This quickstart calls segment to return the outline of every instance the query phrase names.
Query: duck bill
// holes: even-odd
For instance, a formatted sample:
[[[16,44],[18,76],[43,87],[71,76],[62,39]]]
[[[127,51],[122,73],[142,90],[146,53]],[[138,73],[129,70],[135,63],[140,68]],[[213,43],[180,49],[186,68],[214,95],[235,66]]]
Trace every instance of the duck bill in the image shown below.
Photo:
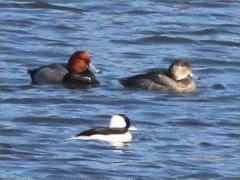
[[[97,69],[94,65],[90,63],[89,65],[89,69],[92,73],[96,74],[101,73],[101,71]]]
[[[133,131],[139,130],[135,127],[133,125],[132,127],[131,125],[128,129],[128,130]]]
[[[200,78],[196,75],[192,73],[188,76],[192,79],[199,80]]]

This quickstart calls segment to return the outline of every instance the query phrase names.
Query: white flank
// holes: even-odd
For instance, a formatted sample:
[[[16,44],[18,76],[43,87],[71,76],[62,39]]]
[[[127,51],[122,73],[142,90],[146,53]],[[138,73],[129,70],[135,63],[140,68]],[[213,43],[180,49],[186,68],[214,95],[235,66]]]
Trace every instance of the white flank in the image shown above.
[[[71,139],[88,140],[99,140],[106,141],[114,143],[115,142],[130,142],[132,139],[132,135],[128,132],[124,133],[126,134],[119,134],[103,135],[99,134],[88,136],[84,136],[72,137]]]

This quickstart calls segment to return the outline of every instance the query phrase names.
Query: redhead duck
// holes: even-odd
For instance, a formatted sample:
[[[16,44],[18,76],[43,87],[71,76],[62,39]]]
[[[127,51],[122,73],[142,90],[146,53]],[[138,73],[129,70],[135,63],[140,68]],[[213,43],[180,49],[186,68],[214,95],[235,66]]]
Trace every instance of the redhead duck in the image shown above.
[[[61,83],[65,85],[95,85],[99,83],[93,73],[94,72],[100,72],[90,63],[91,61],[91,54],[86,51],[77,51],[71,55],[67,64],[52,64],[43,66],[36,69],[31,70],[27,70],[30,75],[32,80],[32,84],[40,85],[51,84],[61,84]]]
[[[191,93],[195,91],[196,90],[196,86],[194,80],[193,81],[193,76],[191,68],[188,62],[184,60],[177,60],[172,63],[168,69],[156,69],[149,71],[146,73],[129,77],[120,79],[120,82],[123,86],[128,87],[133,87],[142,88],[150,90],[164,91],[168,91],[180,93]]]
[[[128,117],[124,114],[118,114],[112,116],[109,125],[109,127],[99,127],[87,130],[82,132],[71,138],[71,139],[90,140],[99,140],[111,142],[116,143],[130,142],[132,140],[132,136],[128,131],[128,130],[130,126],[130,121]]]

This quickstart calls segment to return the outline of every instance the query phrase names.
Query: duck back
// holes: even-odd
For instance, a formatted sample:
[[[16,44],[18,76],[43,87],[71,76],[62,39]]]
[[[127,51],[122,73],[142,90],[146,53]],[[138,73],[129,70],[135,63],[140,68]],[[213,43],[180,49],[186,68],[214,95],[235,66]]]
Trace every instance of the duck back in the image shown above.
[[[64,76],[68,73],[67,66],[66,64],[51,64],[49,65],[43,66],[39,68],[31,70],[28,70],[28,72],[30,75],[32,80],[32,84],[44,85],[45,84],[60,84],[62,81]]]
[[[194,81],[188,78],[180,81],[176,81],[170,77],[166,69],[151,69],[146,72],[146,73],[133,76],[125,78],[120,79],[119,81],[123,86],[128,87],[142,88],[144,89],[160,91],[168,91],[180,93],[190,93],[195,91],[196,87]]]
[[[163,69],[149,69],[151,70],[147,70],[145,73],[128,77],[127,78],[123,78],[119,80],[120,84],[121,84],[126,87],[136,87],[140,88],[151,89],[151,83],[155,82],[158,78],[159,73],[160,74],[164,76],[166,76],[166,71]]]

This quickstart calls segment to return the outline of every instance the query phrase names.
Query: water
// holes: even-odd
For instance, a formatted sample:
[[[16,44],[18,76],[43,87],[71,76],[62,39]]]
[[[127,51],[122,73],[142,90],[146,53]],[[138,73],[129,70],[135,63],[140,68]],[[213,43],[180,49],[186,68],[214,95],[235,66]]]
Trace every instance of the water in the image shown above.
[[[239,123],[240,111],[240,77],[240,38],[239,1],[218,2],[194,1],[129,1],[60,1],[56,3],[20,1],[0,1],[0,36],[1,40],[0,83],[1,95],[0,142],[1,178],[18,177],[46,178],[63,177],[80,177],[88,179],[92,177],[106,177],[110,178],[123,177],[137,178],[150,176],[186,178],[194,177],[213,178],[240,177],[240,172],[240,140]],[[57,62],[66,62],[70,54],[77,50],[87,50],[93,54],[93,63],[104,73],[97,77],[101,83],[100,87],[84,90],[65,89],[61,86],[32,86],[26,69]],[[194,73],[201,78],[196,81],[198,88],[194,94],[183,95],[128,89],[123,87],[117,82],[118,78],[134,74],[149,68],[160,67],[167,67],[174,58],[186,58],[192,66]],[[107,125],[111,114],[126,113],[138,131],[133,131],[133,141],[121,147],[98,141],[79,141],[66,139],[88,128]]]

